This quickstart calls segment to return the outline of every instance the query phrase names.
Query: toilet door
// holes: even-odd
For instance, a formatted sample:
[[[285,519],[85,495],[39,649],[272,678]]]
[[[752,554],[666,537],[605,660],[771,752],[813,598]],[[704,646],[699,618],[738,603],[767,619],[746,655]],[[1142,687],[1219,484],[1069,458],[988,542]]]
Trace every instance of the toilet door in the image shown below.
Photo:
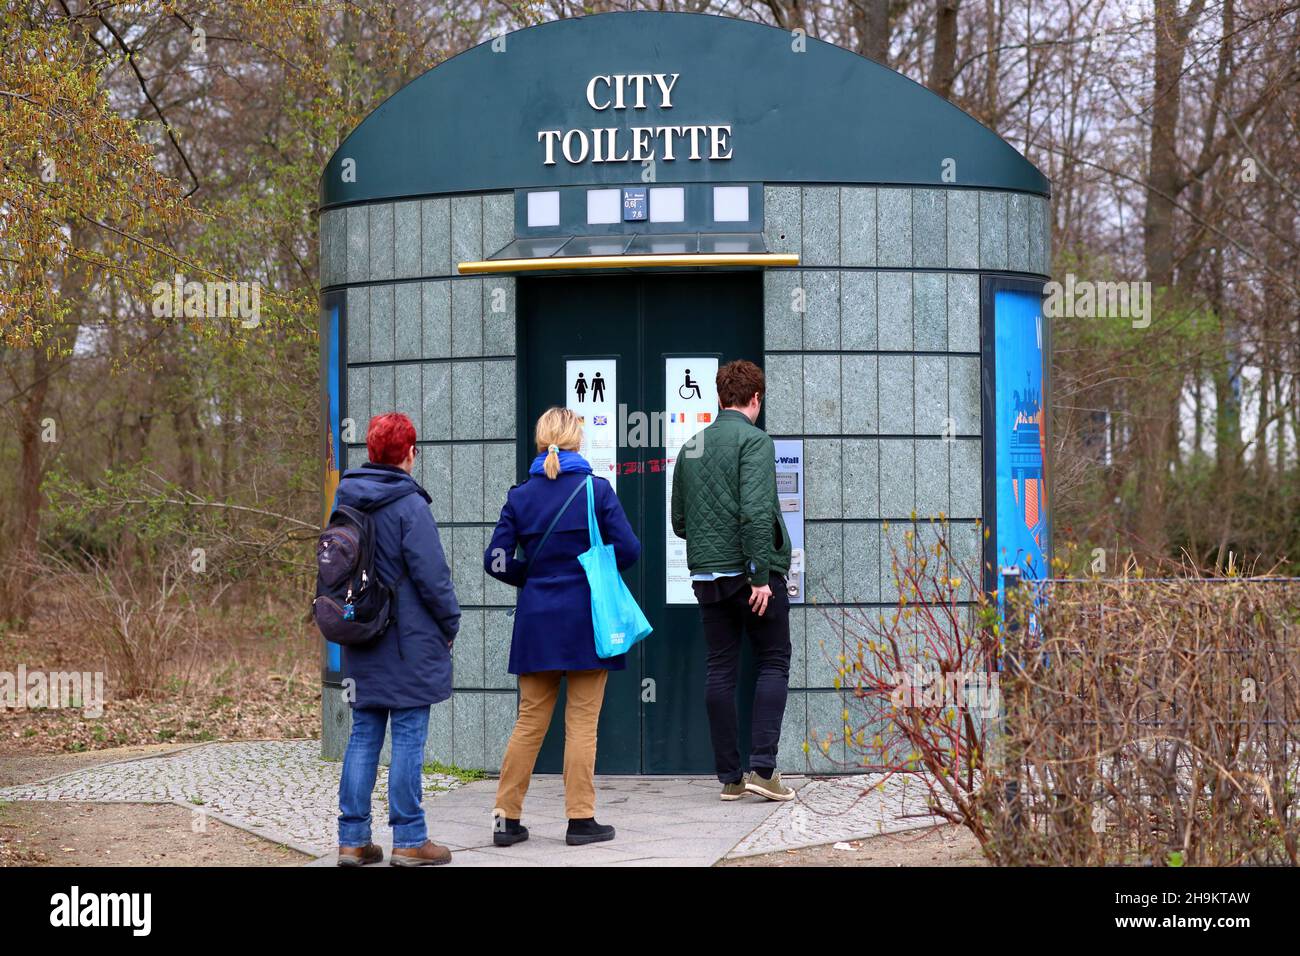
[[[613,442],[588,454],[597,474],[609,475],[643,549],[640,561],[624,576],[655,630],[627,656],[627,669],[610,675],[598,732],[598,773],[713,773],[713,763],[704,703],[704,648],[698,610],[680,582],[671,590],[667,584],[668,540],[667,476],[664,426],[674,411],[670,387],[681,400],[674,408],[691,407],[692,427],[704,428],[718,410],[699,412],[691,402],[697,386],[707,402],[716,366],[739,357],[762,363],[762,277],[759,271],[524,277],[519,284],[520,387],[519,460],[521,475],[535,454],[533,431],[538,416],[550,405],[571,405],[610,431]],[[537,772],[562,771],[563,733],[563,693],[537,763]],[[741,687],[752,686],[753,674],[747,655],[742,662]],[[748,706],[741,709],[742,746],[748,737]],[[687,362],[696,356],[701,360],[694,369]]]

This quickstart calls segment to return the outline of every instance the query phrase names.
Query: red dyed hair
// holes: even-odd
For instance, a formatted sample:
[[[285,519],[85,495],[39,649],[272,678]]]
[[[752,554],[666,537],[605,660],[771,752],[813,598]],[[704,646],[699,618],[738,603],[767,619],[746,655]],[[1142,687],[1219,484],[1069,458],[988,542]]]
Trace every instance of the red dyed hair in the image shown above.
[[[369,424],[366,442],[370,462],[377,464],[400,465],[406,458],[417,437],[415,428],[410,419],[404,414],[394,412],[379,415],[372,418]]]

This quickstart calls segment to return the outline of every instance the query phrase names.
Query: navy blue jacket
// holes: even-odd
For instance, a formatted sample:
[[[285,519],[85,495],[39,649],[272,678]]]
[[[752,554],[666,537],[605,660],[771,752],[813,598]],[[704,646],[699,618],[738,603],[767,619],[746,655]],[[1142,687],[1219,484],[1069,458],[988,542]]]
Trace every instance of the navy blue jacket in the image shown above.
[[[430,705],[448,699],[452,689],[451,645],[458,631],[461,614],[437,527],[429,508],[430,496],[411,476],[395,466],[369,464],[342,474],[335,502],[372,513],[376,539],[376,569],[381,579],[396,590],[396,619],[383,636],[366,646],[342,648],[343,675],[355,681],[354,708],[405,708]]]
[[[625,669],[625,654],[603,660],[596,656],[591,611],[591,591],[577,556],[589,549],[586,494],[582,491],[573,499],[546,542],[525,582],[524,569],[553,517],[570,493],[589,476],[589,471],[563,471],[554,481],[543,475],[531,475],[528,480],[511,488],[483,559],[489,575],[522,589],[517,602],[508,671],[517,675],[553,670]],[[596,520],[604,543],[613,545],[618,568],[625,569],[636,562],[641,549],[614,490],[605,478],[594,478]],[[523,559],[515,558],[516,546],[522,546]]]

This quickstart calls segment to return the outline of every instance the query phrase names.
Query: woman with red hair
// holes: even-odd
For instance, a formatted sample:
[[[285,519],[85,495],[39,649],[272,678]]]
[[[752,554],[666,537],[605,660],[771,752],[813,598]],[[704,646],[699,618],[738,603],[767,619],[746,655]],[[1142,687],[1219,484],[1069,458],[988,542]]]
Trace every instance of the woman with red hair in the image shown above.
[[[392,752],[389,776],[390,823],[393,833],[392,865],[407,866],[433,865],[450,862],[450,850],[429,840],[422,805],[422,771],[431,705],[448,699],[452,686],[451,648],[459,627],[460,610],[427,493],[411,475],[418,452],[416,430],[407,415],[392,412],[372,418],[367,434],[368,464],[342,474],[335,501],[368,513],[373,520],[377,575],[395,592],[394,621],[381,637],[365,645],[343,647],[343,674],[350,690],[353,720],[340,783],[339,864],[356,866],[382,861],[382,850],[371,842],[371,801],[386,725],[391,725]]]

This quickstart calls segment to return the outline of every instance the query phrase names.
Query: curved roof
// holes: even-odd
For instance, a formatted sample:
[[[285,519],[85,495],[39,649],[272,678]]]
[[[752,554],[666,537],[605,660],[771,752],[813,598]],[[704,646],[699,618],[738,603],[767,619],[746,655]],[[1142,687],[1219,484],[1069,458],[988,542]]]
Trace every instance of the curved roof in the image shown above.
[[[620,12],[547,22],[471,48],[421,75],[387,99],[346,138],[326,165],[321,182],[321,207],[375,200],[461,192],[641,181],[641,162],[568,163],[551,136],[554,164],[546,166],[546,131],[582,130],[590,145],[592,128],[616,128],[609,148],[620,155],[628,150],[633,127],[727,125],[731,131],[719,150],[731,159],[709,159],[708,132],[704,133],[701,159],[687,159],[689,141],[679,137],[674,159],[658,158],[655,182],[751,182],[901,184],[980,187],[1049,194],[1049,181],[1016,149],[961,110],[906,77],[847,50],[807,37],[801,45],[786,31],[753,22],[702,14]],[[626,91],[627,109],[593,109],[587,98],[592,77],[661,73],[672,88],[667,108],[655,80],[645,81],[644,108],[634,110],[635,90]],[[612,103],[614,85],[601,80],[596,89],[597,104]],[[652,135],[651,144],[659,147],[672,132]]]

